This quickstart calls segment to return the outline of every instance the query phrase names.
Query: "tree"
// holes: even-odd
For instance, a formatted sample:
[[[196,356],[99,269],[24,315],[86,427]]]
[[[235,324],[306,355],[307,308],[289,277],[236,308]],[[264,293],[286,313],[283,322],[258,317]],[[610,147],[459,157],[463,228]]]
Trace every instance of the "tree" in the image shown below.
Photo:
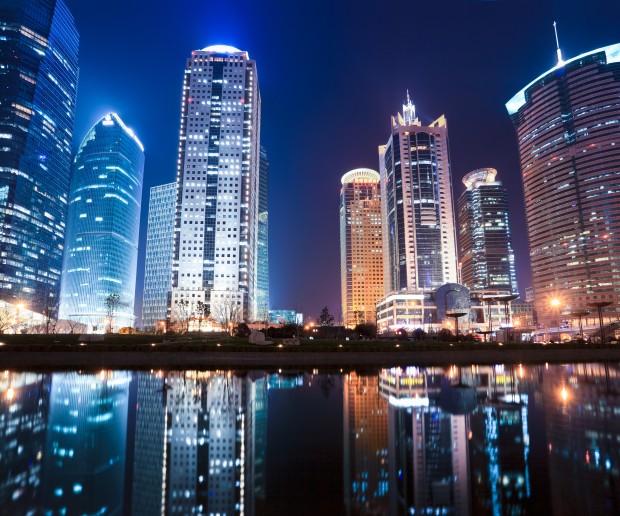
[[[323,326],[333,326],[334,324],[334,317],[331,315],[327,306],[325,306],[321,311],[321,312],[317,320],[318,325]]]
[[[223,328],[230,334],[232,334],[233,328],[233,323],[239,322],[241,319],[242,309],[235,295],[230,296],[223,296],[212,301],[213,315],[215,319],[220,325]]]
[[[210,315],[210,306],[202,301],[198,301],[194,312],[195,316],[198,321],[198,332],[202,331],[202,321],[208,319]]]
[[[354,331],[360,338],[367,339],[371,339],[375,338],[377,333],[377,329],[375,325],[371,323],[361,323],[355,327]]]
[[[112,293],[107,296],[105,300],[106,314],[108,322],[108,333],[112,333],[113,331],[115,319],[118,307],[120,303],[120,295],[117,293]]]
[[[14,310],[10,304],[3,301],[0,307],[0,333],[5,333],[13,324],[15,317]]]
[[[176,303],[175,312],[180,325],[180,329],[181,333],[187,332],[189,327],[190,309],[190,304],[188,300],[184,298],[182,298]]]

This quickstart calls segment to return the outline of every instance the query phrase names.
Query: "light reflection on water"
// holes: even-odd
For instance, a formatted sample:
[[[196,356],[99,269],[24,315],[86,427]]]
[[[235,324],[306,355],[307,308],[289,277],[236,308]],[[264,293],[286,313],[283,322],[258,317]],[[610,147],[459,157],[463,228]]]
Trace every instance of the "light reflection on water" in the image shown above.
[[[0,377],[0,514],[281,514],[297,512],[335,514],[618,514],[620,510],[620,369],[619,365],[582,364],[565,366],[491,366],[385,369],[372,373],[327,374],[320,371],[279,373],[222,371],[58,373],[48,374],[5,371]]]

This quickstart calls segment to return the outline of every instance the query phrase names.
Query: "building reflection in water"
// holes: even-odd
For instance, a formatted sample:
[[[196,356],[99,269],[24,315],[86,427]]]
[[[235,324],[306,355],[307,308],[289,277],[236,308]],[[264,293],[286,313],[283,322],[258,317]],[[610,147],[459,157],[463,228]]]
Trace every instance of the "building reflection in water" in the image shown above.
[[[344,475],[345,507],[348,514],[385,514],[388,507],[388,430],[387,417],[388,405],[386,400],[378,394],[378,376],[361,376],[355,373],[349,373],[344,380],[343,404],[344,430]]]
[[[130,373],[102,371],[99,375],[72,373],[56,373],[52,375],[50,403],[45,451],[42,506],[46,514],[106,514],[119,515],[123,513],[123,504],[126,462],[126,446],[129,386],[132,377]]]
[[[620,514],[620,367],[616,365],[591,364],[567,366],[476,366],[465,368],[398,368],[381,370],[378,375],[343,374],[343,398],[333,399],[343,410],[344,508],[348,514],[455,514]],[[303,401],[304,374],[270,375],[264,372],[102,372],[98,374],[63,373],[45,374],[4,372],[0,377],[0,514],[252,514],[270,512],[266,474],[271,458],[267,456],[268,392],[274,388]],[[324,377],[313,371],[307,382],[320,381]],[[297,457],[279,457],[283,466]],[[284,416],[273,409],[271,419]]]
[[[0,434],[2,438],[0,445],[0,512],[4,514],[26,514],[32,507],[37,507],[41,488],[43,458],[48,418],[51,376],[31,373],[12,373],[7,371],[0,374]]]
[[[620,369],[617,364],[582,364],[573,366],[549,367],[543,374],[543,394],[547,432],[552,505],[557,514],[620,514]]]

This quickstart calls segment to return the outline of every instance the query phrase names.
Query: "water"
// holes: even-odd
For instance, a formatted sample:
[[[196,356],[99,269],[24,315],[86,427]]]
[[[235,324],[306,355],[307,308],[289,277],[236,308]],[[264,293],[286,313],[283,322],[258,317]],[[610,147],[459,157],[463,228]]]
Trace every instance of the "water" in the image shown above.
[[[620,500],[620,371],[619,365],[579,364],[563,366],[477,366],[458,368],[411,368],[334,374],[322,371],[224,371],[140,372],[122,371],[38,373],[4,372],[0,376],[0,514],[36,514],[278,514],[473,514],[619,514]]]

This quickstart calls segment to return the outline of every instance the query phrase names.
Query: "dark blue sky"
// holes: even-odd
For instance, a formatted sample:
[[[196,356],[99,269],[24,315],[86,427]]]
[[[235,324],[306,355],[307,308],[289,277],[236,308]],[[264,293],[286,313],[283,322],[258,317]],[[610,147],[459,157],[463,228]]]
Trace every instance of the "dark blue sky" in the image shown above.
[[[520,292],[530,285],[529,262],[515,134],[503,104],[527,83],[556,64],[552,21],[557,19],[564,58],[620,41],[620,2],[616,0],[393,0],[389,1],[317,0],[298,2],[287,0],[174,1],[118,0],[97,1],[67,0],[81,36],[80,68],[75,145],[106,111],[117,111],[145,144],[146,157],[137,300],[141,300],[148,191],[151,186],[175,180],[182,80],[185,61],[192,51],[213,44],[229,44],[248,51],[257,62],[262,102],[262,142],[270,156],[270,280],[272,308],[295,308],[315,317],[325,304],[338,317],[340,306],[338,200],[341,174],[357,166],[378,169],[377,146],[388,141],[390,116],[400,110],[408,87],[421,119],[428,122],[443,114],[447,115],[455,197],[462,193],[461,177],[472,169],[485,166],[495,167],[510,192],[513,230]]]

